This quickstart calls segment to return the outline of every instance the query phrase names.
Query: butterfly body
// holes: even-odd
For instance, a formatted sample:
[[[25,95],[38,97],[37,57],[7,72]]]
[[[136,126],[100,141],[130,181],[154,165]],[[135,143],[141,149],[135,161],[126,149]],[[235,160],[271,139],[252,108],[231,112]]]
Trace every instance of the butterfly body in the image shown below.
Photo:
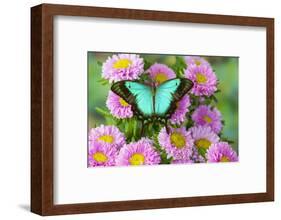
[[[132,106],[132,109],[137,117],[141,120],[156,121],[167,121],[171,116],[174,112],[176,108],[177,102],[192,88],[193,84],[190,80],[186,79],[179,78],[175,78],[166,81],[158,86],[154,85],[146,84],[136,81],[121,81],[117,82],[112,85],[111,90],[122,98],[128,103]]]

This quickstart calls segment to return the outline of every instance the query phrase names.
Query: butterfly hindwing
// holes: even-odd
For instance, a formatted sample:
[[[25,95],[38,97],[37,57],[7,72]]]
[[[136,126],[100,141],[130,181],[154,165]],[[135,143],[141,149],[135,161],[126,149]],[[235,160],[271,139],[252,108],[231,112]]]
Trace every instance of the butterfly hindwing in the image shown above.
[[[133,107],[133,110],[139,115],[146,117],[151,117],[153,114],[153,98],[152,89],[150,86],[134,81],[119,81],[121,82],[114,83],[111,88],[111,90],[122,98]]]
[[[167,81],[163,83],[159,86],[156,88],[155,101],[155,114],[161,117],[169,118],[176,108],[176,103],[181,100],[182,97],[191,89],[193,85],[192,81],[191,81],[187,79],[176,78]]]

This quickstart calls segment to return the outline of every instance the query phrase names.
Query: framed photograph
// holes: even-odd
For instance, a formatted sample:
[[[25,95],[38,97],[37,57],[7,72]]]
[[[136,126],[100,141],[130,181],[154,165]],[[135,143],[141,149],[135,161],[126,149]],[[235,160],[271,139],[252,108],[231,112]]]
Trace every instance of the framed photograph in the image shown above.
[[[274,201],[274,19],[266,18],[125,9],[43,4],[31,8],[31,211],[41,215],[52,215],[178,207]]]

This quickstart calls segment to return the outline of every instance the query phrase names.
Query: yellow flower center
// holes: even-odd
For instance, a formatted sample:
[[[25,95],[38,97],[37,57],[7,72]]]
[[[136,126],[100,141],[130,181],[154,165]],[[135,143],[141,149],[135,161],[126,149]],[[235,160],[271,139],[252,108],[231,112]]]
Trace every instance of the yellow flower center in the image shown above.
[[[185,138],[181,133],[175,132],[171,134],[170,139],[171,142],[175,147],[180,149],[184,147],[186,143]]]
[[[143,154],[139,153],[135,153],[130,157],[129,161],[131,165],[140,165],[144,164],[145,158]]]
[[[196,79],[197,83],[202,84],[206,83],[207,81],[207,77],[204,75],[200,73],[197,73],[196,75]]]
[[[201,65],[201,62],[198,60],[194,60],[194,61],[197,66]]]
[[[98,138],[98,139],[104,142],[112,144],[110,143],[113,143],[114,139],[114,137],[110,135],[104,135]]]
[[[124,100],[124,99],[120,97],[119,100],[119,104],[120,102],[121,106],[126,107],[130,105]]]
[[[207,115],[206,114],[203,118],[203,120],[207,123],[211,123],[212,121],[212,119]]]
[[[126,59],[120,59],[114,63],[113,66],[116,70],[117,69],[128,68],[132,63],[130,60]]]
[[[104,153],[100,152],[97,152],[92,155],[94,156],[92,156],[95,161],[100,162],[106,162],[108,159],[106,155]]]
[[[226,156],[222,156],[220,160],[220,162],[229,162],[231,160]]]
[[[155,76],[155,81],[159,84],[160,84],[167,80],[168,78],[166,74],[162,73],[157,73]]]
[[[208,149],[210,147],[211,143],[209,140],[202,138],[203,139],[199,139],[195,141],[195,143],[196,147],[201,148]]]

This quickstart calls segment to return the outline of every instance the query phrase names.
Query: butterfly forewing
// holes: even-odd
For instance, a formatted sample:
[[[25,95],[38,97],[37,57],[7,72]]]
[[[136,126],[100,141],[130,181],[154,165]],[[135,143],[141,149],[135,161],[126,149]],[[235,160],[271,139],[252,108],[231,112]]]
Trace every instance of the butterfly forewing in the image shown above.
[[[153,97],[152,88],[149,86],[136,82],[130,81],[126,81],[125,84],[129,91],[134,95],[136,104],[138,109],[146,116],[152,116],[153,114]]]
[[[155,101],[155,113],[160,116],[165,116],[167,112],[173,103],[174,98],[173,95],[179,86],[180,82],[180,79],[176,79],[178,78],[171,80],[170,80],[161,84],[161,85],[156,88]]]
[[[155,103],[155,113],[161,117],[170,117],[171,114],[175,112],[176,107],[176,103],[181,100],[182,97],[192,88],[193,84],[190,80],[186,79],[175,78],[167,81],[163,83],[159,86],[156,88]]]
[[[145,117],[151,117],[153,114],[153,98],[152,89],[150,86],[134,81],[119,81],[121,82],[114,83],[110,89],[130,104],[137,113],[137,114],[141,115]]]

